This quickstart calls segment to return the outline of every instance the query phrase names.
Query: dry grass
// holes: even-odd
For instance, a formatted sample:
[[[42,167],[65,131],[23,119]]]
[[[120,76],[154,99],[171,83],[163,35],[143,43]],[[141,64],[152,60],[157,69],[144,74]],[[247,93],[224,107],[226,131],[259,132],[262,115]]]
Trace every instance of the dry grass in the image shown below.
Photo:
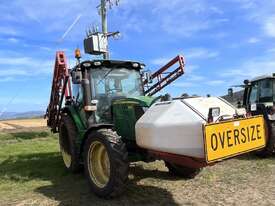
[[[58,150],[58,139],[47,130],[29,132],[25,131],[0,134],[0,205],[69,205],[116,205],[120,206],[127,205],[258,205],[275,205],[275,158],[260,159],[251,154],[225,161],[214,166],[205,168],[198,176],[190,180],[186,180],[171,176],[162,162],[158,161],[154,163],[147,164],[139,162],[131,165],[130,180],[125,193],[122,197],[112,200],[103,200],[98,198],[92,194],[86,182],[85,177],[81,174],[74,175],[67,173],[63,166],[62,160]]]
[[[0,121],[0,131],[6,131],[20,129],[38,128],[46,127],[46,120],[44,119],[22,119],[18,120],[6,120]]]

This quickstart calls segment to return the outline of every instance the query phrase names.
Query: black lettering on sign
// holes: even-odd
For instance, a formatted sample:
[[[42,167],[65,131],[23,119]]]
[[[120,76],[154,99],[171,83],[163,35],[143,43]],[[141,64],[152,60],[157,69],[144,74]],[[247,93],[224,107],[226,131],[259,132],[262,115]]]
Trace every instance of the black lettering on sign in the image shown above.
[[[242,128],[241,131],[241,133],[243,137],[241,140],[242,143],[245,143],[247,138],[245,132],[245,128]]]
[[[250,142],[250,138],[249,127],[247,127],[247,132],[248,142]]]
[[[258,124],[256,127],[257,129],[257,138],[259,139],[263,138],[260,136],[260,129],[258,128],[262,127]]]
[[[230,133],[231,133],[233,132],[229,130],[228,132],[227,130],[227,139],[228,147],[232,147],[233,145],[234,144],[230,143],[230,141],[232,137],[231,137]]]
[[[239,130],[235,129],[234,132],[234,144],[237,145],[237,141],[239,145],[240,144],[239,135]]]
[[[216,134],[214,132],[211,136],[211,146],[214,152],[215,151],[216,151],[218,147],[218,139]]]
[[[221,143],[222,149],[224,149],[225,137],[225,133],[224,131],[222,137],[220,132],[219,134],[219,138]]]
[[[254,136],[255,132],[255,125],[253,125],[251,126],[252,132],[251,141],[255,141],[256,139],[255,134]]]

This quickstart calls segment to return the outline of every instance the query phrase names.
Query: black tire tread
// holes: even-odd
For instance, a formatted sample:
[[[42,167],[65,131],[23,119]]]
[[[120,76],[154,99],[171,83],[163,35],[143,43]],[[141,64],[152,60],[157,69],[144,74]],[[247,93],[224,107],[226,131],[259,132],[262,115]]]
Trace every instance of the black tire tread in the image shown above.
[[[114,165],[116,169],[112,172],[111,170],[111,175],[110,179],[112,179],[111,183],[110,183],[108,188],[104,191],[99,190],[94,187],[92,182],[90,178],[88,178],[90,183],[91,183],[92,189],[95,193],[95,194],[99,196],[107,199],[116,197],[121,195],[125,190],[126,184],[128,180],[129,167],[128,154],[125,143],[121,141],[121,137],[117,133],[111,129],[101,129],[92,132],[89,136],[84,147],[85,157],[85,171],[87,176],[89,176],[87,165],[87,155],[89,148],[90,144],[92,143],[93,137],[101,138],[105,138],[110,146],[110,153],[111,153],[109,158],[112,159]]]
[[[64,125],[67,130],[68,137],[71,156],[72,158],[72,163],[70,167],[71,168],[67,168],[70,172],[74,173],[78,173],[81,169],[80,161],[79,160],[79,156],[77,151],[76,144],[77,130],[73,120],[72,119],[67,113],[63,113],[61,117],[60,128]],[[59,137],[60,138],[61,138],[60,134]],[[61,133],[61,130],[60,131]]]
[[[269,138],[267,144],[267,145],[264,149],[257,151],[256,150],[256,155],[262,158],[265,158],[271,156],[275,151],[275,123],[271,123],[270,128],[270,133]]]

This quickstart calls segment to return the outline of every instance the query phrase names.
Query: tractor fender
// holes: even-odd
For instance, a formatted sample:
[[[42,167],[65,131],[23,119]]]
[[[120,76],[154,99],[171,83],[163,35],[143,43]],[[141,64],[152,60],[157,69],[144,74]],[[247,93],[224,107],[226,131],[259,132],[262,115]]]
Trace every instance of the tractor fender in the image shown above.
[[[79,132],[83,131],[84,129],[85,131],[85,126],[81,119],[78,115],[75,109],[76,108],[74,108],[70,106],[71,107],[65,107],[60,111],[63,113],[67,113],[73,120],[78,131]]]
[[[115,126],[112,124],[107,124],[101,123],[103,124],[95,124],[89,127],[85,133],[84,133],[82,141],[81,140],[80,154],[83,154],[85,144],[89,134],[94,131],[101,129],[111,129]]]

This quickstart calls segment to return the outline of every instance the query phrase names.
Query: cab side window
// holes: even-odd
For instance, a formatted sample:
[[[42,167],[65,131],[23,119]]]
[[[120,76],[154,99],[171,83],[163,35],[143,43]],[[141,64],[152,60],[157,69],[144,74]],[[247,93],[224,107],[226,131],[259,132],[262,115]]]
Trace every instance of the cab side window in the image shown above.
[[[272,83],[273,81],[270,79],[265,79],[267,80],[263,80],[259,82],[259,101],[262,102],[269,102],[273,101],[272,86],[273,86]]]
[[[82,88],[80,84],[73,84],[73,92],[72,90],[73,94],[73,99],[77,102],[81,102],[83,98]]]
[[[252,104],[257,102],[258,96],[258,85],[256,84],[254,84],[251,89],[249,99],[249,104]]]

